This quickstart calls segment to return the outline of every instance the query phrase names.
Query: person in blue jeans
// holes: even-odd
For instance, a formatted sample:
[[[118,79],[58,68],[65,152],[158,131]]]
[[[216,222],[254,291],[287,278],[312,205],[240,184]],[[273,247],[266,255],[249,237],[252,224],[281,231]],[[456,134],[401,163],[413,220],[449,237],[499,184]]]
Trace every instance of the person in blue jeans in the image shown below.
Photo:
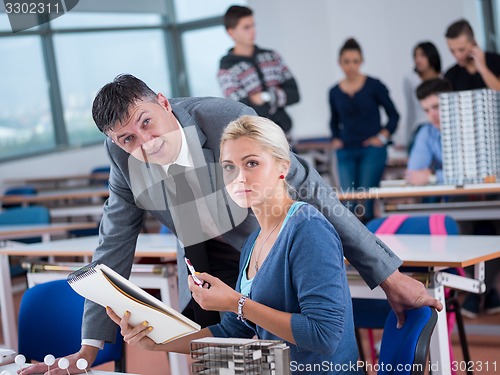
[[[374,187],[379,185],[384,170],[387,157],[386,147],[397,126],[399,119],[399,115],[390,97],[387,87],[379,80],[363,74],[360,70],[363,59],[361,48],[355,39],[348,39],[341,48],[339,54],[339,63],[346,76],[329,91],[329,100],[331,111],[332,146],[336,150],[340,183],[342,190]],[[356,212],[367,220],[373,218],[373,200],[365,203],[364,212]],[[381,125],[380,106],[385,110],[388,120],[385,125]]]
[[[261,227],[249,236],[242,248],[239,277],[234,289],[215,277],[203,272],[196,276],[204,282],[201,288],[189,275],[189,285],[193,298],[203,309],[226,312],[219,324],[207,327],[198,332],[164,344],[156,344],[146,336],[153,328],[147,323],[132,327],[128,325],[129,314],[121,318],[108,308],[108,314],[120,327],[125,341],[147,350],[189,352],[189,344],[192,339],[212,336],[219,337],[257,338],[269,340],[281,339],[290,345],[290,369],[293,374],[361,374],[361,368],[357,366],[358,352],[355,338],[351,298],[345,268],[342,244],[336,230],[316,208],[308,203],[295,201],[291,198],[285,177],[290,167],[290,149],[285,135],[279,126],[268,119],[256,116],[243,116],[229,124],[222,135],[220,160],[226,189],[231,199],[241,207],[251,209]]]

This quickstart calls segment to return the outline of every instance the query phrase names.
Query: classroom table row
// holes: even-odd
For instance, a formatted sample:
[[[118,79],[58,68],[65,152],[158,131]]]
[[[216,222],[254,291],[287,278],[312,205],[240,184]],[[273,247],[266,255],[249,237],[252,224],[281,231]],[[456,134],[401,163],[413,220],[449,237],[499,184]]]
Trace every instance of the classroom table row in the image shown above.
[[[462,186],[448,185],[408,186],[404,185],[404,181],[396,180],[394,186],[386,186],[368,189],[361,191],[336,191],[338,197],[341,201],[374,199],[381,201],[382,214],[386,213],[384,200],[395,198],[417,198],[443,196],[452,197],[463,196],[500,194],[500,183],[471,184]],[[57,190],[41,192],[35,195],[8,195],[0,196],[0,204],[19,204],[25,206],[31,204],[45,204],[52,205],[58,202],[62,202],[87,200],[91,202],[75,207],[63,207],[53,208],[55,217],[61,217],[65,215],[68,217],[86,214],[95,215],[101,212],[98,207],[103,204],[98,200],[109,197],[109,191],[107,187],[90,187],[86,188]],[[401,212],[406,211],[405,213],[412,212],[424,214],[434,210],[449,214],[456,219],[467,219],[500,218],[499,210],[483,202],[444,202],[433,206],[423,205],[401,205],[390,208]]]
[[[82,187],[87,186],[93,183],[100,183],[104,184],[109,178],[109,171],[104,167],[100,167],[98,172],[55,176],[39,177],[9,178],[2,181],[5,185],[13,187],[14,186],[25,186],[27,185],[32,186],[39,190],[52,189],[80,186]]]
[[[338,198],[342,201],[362,201],[368,199],[376,199],[380,217],[391,214],[422,215],[429,215],[437,212],[448,215],[458,221],[469,220],[500,220],[500,201],[496,197],[500,192],[500,183],[468,184],[462,186],[446,185],[408,186],[404,180],[388,181],[385,186],[358,191],[337,192]],[[422,203],[418,202],[406,203],[401,202],[402,199],[420,199],[428,197],[437,197],[442,198],[440,202],[432,203]],[[468,197],[475,197],[470,201]]]
[[[32,195],[4,195],[0,196],[0,203],[3,205],[18,205],[27,206],[31,204],[40,204],[53,205],[75,201],[90,201],[96,203],[103,198],[107,198],[109,195],[109,189],[105,186],[90,186],[92,187],[78,188],[70,188],[42,191]]]
[[[456,236],[402,235],[378,235],[403,261],[403,265],[428,267],[428,280],[427,287],[430,294],[444,303],[444,286],[477,293],[484,293],[484,261],[500,258],[500,242],[496,236]],[[7,346],[16,347],[17,335],[12,297],[12,291],[8,271],[8,255],[18,255],[35,257],[46,256],[91,256],[98,242],[97,236],[28,245],[23,245],[8,243],[0,250],[0,268],[2,283],[0,294],[0,305],[2,309],[2,321]],[[450,375],[450,362],[446,311],[438,313],[438,322],[431,340],[431,361],[440,365],[436,374]],[[176,241],[174,235],[142,234],[138,237],[136,256],[160,257],[174,259],[176,254]],[[352,296],[356,298],[385,298],[380,288],[369,290],[365,283],[358,278],[348,278]],[[465,277],[443,273],[443,269],[451,267],[464,267],[474,265],[475,273],[473,277]],[[166,302],[174,306],[177,292],[175,278],[171,277],[164,282],[168,296],[162,296]],[[476,249],[472,253],[469,249]]]

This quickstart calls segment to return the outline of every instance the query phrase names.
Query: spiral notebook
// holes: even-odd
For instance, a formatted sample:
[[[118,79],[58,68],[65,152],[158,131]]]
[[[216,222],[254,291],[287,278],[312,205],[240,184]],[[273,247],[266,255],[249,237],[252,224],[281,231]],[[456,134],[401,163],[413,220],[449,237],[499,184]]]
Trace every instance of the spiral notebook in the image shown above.
[[[126,310],[131,313],[129,321],[131,325],[135,326],[147,321],[154,329],[147,335],[157,343],[165,343],[200,330],[200,326],[135,285],[125,278],[107,266],[97,262],[93,262],[88,265],[68,275],[67,280],[71,287],[82,296],[104,307],[108,306],[112,308],[118,316],[123,316]]]

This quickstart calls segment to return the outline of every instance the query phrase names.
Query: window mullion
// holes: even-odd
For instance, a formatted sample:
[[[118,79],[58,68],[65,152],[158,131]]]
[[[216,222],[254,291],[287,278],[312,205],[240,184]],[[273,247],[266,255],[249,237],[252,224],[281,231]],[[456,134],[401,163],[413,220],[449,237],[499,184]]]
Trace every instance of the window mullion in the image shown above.
[[[493,13],[495,12],[494,7],[493,0],[482,0],[482,13],[484,21],[484,27],[486,43],[485,47],[487,51],[494,52],[499,52],[497,46],[496,40],[498,31],[500,30],[496,30],[495,23],[495,16],[500,19],[500,15]]]
[[[50,28],[50,23],[47,22],[40,25],[42,44],[42,48],[46,71],[46,75],[49,83],[49,94],[52,111],[54,130],[56,145],[59,147],[63,146],[65,147],[69,144],[68,135],[64,118],[64,114],[58,76],[53,40],[53,34]],[[41,17],[45,17],[45,15],[41,15]]]
[[[175,12],[174,0],[166,0],[167,14],[165,18],[165,29],[166,51],[172,88],[172,95],[175,97],[181,97],[190,96],[188,80],[184,58],[183,48],[181,38],[181,34],[177,24]]]

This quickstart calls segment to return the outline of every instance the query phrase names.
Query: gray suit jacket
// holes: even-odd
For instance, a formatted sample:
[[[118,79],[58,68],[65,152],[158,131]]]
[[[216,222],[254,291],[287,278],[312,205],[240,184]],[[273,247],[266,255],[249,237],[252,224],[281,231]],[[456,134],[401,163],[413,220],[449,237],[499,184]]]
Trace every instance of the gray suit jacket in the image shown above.
[[[137,237],[141,229],[145,209],[175,232],[175,223],[158,183],[166,177],[161,167],[150,165],[150,169],[131,159],[127,153],[107,139],[105,143],[110,158],[111,170],[109,182],[110,195],[104,206],[104,213],[100,227],[100,243],[94,254],[94,259],[106,264],[126,277],[130,275]],[[222,131],[229,122],[243,115],[256,115],[252,109],[240,103],[228,99],[210,98],[181,98],[170,100],[174,114],[184,129],[196,167],[196,173],[205,196],[216,197],[206,201],[224,227],[223,239],[239,251],[248,235],[257,228],[258,224],[253,215],[239,211],[231,200],[222,199],[223,186],[218,174],[212,165],[219,160],[219,142]],[[351,264],[355,266],[369,286],[375,288],[401,265],[401,260],[384,244],[371,233],[340,203],[331,187],[327,185],[315,169],[299,157],[292,155],[291,168],[286,180],[294,190],[293,198],[311,203],[319,209],[335,227],[341,237],[345,255]],[[81,338],[114,341],[116,326],[107,316],[104,308],[86,300]],[[181,310],[185,307],[190,297],[187,287],[186,267],[179,267],[179,285]],[[183,258],[183,248],[178,248],[178,261]],[[227,231],[227,223],[234,223],[235,227]],[[227,205],[231,206],[228,214]]]

